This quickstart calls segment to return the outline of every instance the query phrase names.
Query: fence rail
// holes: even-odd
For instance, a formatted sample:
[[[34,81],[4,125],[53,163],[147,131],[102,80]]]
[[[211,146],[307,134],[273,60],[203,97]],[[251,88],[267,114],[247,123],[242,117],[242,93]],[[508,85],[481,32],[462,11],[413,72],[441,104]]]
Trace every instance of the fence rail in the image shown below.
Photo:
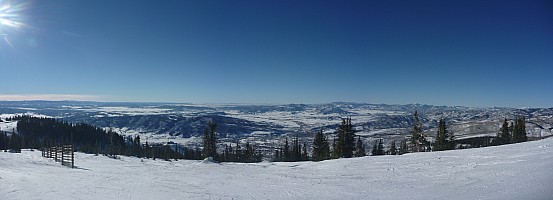
[[[74,150],[72,145],[64,145],[60,146],[56,146],[42,149],[42,156],[48,158],[53,158],[55,162],[61,162],[62,165],[74,168]]]

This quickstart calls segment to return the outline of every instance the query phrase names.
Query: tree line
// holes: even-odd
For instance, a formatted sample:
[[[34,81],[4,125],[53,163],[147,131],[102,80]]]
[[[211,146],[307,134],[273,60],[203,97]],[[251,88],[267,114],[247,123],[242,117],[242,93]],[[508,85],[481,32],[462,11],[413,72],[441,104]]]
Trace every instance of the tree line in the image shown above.
[[[0,149],[9,150],[20,152],[21,148],[38,149],[68,144],[72,144],[75,150],[86,153],[97,154],[101,154],[112,157],[117,157],[117,155],[121,155],[151,158],[176,159],[185,157],[185,155],[178,152],[178,148],[174,149],[167,146],[163,146],[147,143],[143,144],[138,135],[134,137],[121,135],[111,130],[107,130],[83,123],[70,123],[52,118],[46,118],[27,116],[23,115],[7,119],[8,120],[18,120],[17,131],[13,130],[9,138],[6,132],[2,133],[0,139]]]
[[[212,121],[209,121],[204,131],[203,140],[203,147],[201,156],[203,159],[210,158],[216,161],[223,162],[243,162],[248,163],[257,162],[261,162],[263,158],[262,154],[256,150],[255,146],[247,142],[243,148],[237,141],[233,148],[233,144],[224,144],[224,151],[218,151],[217,144],[219,143],[217,137],[217,124]]]
[[[500,145],[514,143],[524,142],[528,140],[527,135],[526,137],[525,123],[525,119],[526,118],[522,117],[521,118],[517,118],[513,121],[515,122],[508,123],[508,120],[505,118],[499,132],[494,140],[493,140],[491,145]]]
[[[428,141],[427,137],[423,132],[423,125],[416,110],[413,115],[413,123],[410,137],[400,141],[398,145],[396,141],[392,141],[388,150],[384,150],[383,139],[375,140],[372,145],[370,155],[374,156],[385,155],[400,155],[408,153],[419,152],[437,151],[452,150],[458,148],[454,135],[448,130],[445,119],[443,117],[439,119],[436,135],[433,142]],[[350,118],[343,119],[342,123],[338,128],[337,135],[334,139],[331,146],[329,141],[322,131],[316,132],[313,142],[312,149],[311,160],[316,161],[320,161],[330,159],[356,157],[366,156],[364,144],[359,135],[357,135],[357,140],[354,145],[353,140],[356,136]],[[496,137],[492,137],[491,145],[499,145],[513,143],[524,142],[528,140],[525,128],[525,118],[517,118],[509,124],[505,118],[499,133]]]

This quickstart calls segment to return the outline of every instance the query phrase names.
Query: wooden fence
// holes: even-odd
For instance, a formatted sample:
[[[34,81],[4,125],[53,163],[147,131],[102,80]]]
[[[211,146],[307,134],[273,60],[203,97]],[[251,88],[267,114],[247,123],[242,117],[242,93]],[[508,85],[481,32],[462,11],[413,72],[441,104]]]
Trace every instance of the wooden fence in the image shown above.
[[[62,165],[74,168],[74,150],[72,145],[64,145],[60,146],[56,146],[54,147],[44,148],[42,150],[42,156],[48,158],[52,158],[57,162],[61,162]]]

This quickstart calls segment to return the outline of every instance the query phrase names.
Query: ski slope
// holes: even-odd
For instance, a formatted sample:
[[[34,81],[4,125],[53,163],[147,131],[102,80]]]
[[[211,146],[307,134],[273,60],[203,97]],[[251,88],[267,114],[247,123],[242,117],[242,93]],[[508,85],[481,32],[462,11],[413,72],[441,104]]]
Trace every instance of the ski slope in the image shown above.
[[[64,167],[50,159],[42,158],[40,151],[24,151],[20,154],[0,152],[0,200],[21,199],[198,199],[518,199],[553,199],[553,138],[504,146],[441,152],[418,153],[399,156],[386,156],[331,160],[318,162],[244,164],[240,163],[217,163],[181,160],[172,162],[125,157],[116,159],[79,153],[75,154],[77,170]]]

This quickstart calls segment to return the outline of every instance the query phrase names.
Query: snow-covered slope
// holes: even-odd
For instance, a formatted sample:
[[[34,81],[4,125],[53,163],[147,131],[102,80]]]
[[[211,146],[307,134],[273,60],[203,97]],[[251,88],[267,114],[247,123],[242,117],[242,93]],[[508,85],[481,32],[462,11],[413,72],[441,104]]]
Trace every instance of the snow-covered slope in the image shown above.
[[[39,151],[24,151],[20,154],[0,152],[0,200],[19,199],[518,199],[551,199],[553,195],[553,138],[542,140],[503,146],[442,152],[419,153],[394,156],[367,157],[316,162],[240,164],[238,163],[214,163],[198,161],[176,161],[170,162],[124,157],[119,160],[105,157],[76,153],[77,170],[64,167],[50,159],[42,158]]]

